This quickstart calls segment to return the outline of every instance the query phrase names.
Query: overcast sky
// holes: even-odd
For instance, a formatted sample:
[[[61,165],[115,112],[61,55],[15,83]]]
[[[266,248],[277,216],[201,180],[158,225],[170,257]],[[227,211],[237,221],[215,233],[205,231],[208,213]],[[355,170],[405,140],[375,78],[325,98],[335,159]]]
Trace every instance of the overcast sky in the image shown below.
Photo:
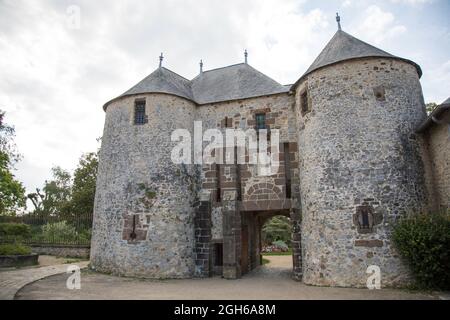
[[[161,52],[165,55],[164,66],[190,79],[196,76],[199,70],[198,61],[203,58],[205,70],[243,62],[243,50],[247,48],[251,65],[283,84],[293,84],[306,70],[337,30],[335,12],[341,13],[343,30],[388,52],[418,62],[423,69],[422,83],[426,102],[441,102],[450,96],[450,0],[329,0],[317,1],[295,0],[187,0],[118,1],[80,0],[0,0],[0,109],[7,110],[7,122],[15,126],[17,133],[16,140],[19,150],[24,156],[15,173],[30,193],[50,177],[50,168],[56,164],[73,171],[81,154],[98,149],[96,139],[102,135],[104,116],[102,104],[127,90],[155,69]],[[77,29],[77,7],[80,12],[80,25]]]

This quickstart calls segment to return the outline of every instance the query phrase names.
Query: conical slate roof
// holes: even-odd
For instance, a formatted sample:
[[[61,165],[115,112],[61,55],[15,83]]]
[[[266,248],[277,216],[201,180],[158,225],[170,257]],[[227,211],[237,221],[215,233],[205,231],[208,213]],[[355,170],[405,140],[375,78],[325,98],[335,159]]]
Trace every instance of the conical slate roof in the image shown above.
[[[296,84],[297,84],[307,75],[321,68],[341,62],[355,59],[373,57],[381,57],[386,58],[399,59],[412,64],[415,66],[420,78],[422,75],[422,71],[419,65],[409,60],[398,57],[386,52],[360,40],[341,30],[338,30],[337,32],[329,42],[320,54],[306,72]]]
[[[447,99],[447,100],[442,103],[442,105],[450,105],[450,98]]]
[[[204,72],[192,80],[191,88],[196,102],[202,104],[241,99],[281,93],[290,91],[289,89],[258,71],[246,63],[239,64]]]
[[[193,98],[190,86],[190,81],[164,67],[160,67],[136,85],[121,95],[121,97],[131,95],[143,93],[166,93],[171,94],[182,97],[187,99],[192,100]]]
[[[282,85],[245,63],[238,64],[226,67],[203,72],[191,81],[188,80],[164,67],[159,68],[129,90],[117,98],[110,101],[103,106],[105,110],[109,103],[122,97],[145,93],[165,93],[174,95],[185,98],[198,104],[204,104],[249,98],[288,92],[290,88]]]

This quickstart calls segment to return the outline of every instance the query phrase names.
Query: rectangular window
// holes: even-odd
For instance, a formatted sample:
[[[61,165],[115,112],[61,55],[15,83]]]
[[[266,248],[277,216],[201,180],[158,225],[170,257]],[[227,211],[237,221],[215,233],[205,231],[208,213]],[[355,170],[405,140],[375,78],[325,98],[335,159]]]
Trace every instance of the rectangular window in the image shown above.
[[[213,246],[215,246],[214,250],[215,256],[215,266],[223,266],[223,244],[221,243],[217,243]]]
[[[291,199],[292,195],[291,175],[290,153],[289,143],[284,143],[283,148],[284,148],[284,152],[285,172],[285,179],[286,185],[285,183],[286,191],[286,197],[287,199]]]
[[[236,165],[236,169],[237,195],[237,201],[242,201],[242,191],[241,172],[241,166],[238,162],[238,147],[235,147],[234,150],[234,155],[235,157],[234,162]]]
[[[257,114],[255,115],[256,125],[256,130],[263,130],[267,129],[266,124],[266,114]]]
[[[302,114],[303,116],[307,113],[311,111],[309,104],[308,93],[306,89],[301,95],[300,100]]]
[[[135,102],[134,119],[134,124],[139,125],[145,124],[147,123],[146,110],[146,104],[145,100],[139,100]]]
[[[361,212],[361,221],[362,219],[361,228],[364,229],[370,229],[369,217],[369,213],[365,210]]]
[[[221,198],[221,191],[222,193],[221,186],[221,178],[220,165],[218,164],[216,164],[216,181],[217,185],[216,192],[216,202],[220,203],[222,199]]]

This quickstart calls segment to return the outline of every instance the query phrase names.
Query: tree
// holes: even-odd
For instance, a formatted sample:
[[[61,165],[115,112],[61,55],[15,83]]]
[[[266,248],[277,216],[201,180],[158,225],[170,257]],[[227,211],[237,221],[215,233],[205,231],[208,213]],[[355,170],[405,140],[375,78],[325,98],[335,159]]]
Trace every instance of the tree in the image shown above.
[[[55,216],[69,214],[70,208],[70,204],[72,193],[71,174],[67,171],[59,167],[54,167],[52,170],[53,180],[49,181],[45,181],[45,184],[42,190],[38,188],[35,193],[28,194],[28,199],[30,199],[35,209],[33,213],[40,216]]]
[[[426,107],[427,114],[431,114],[438,105],[435,103],[428,103],[427,102]]]
[[[25,196],[25,189],[21,183],[15,179],[14,175],[11,172],[8,155],[0,151],[0,215],[15,215],[16,212],[22,208],[24,208],[26,203]]]
[[[98,153],[87,153],[81,157],[78,166],[75,171],[72,192],[72,196],[71,207],[74,214],[84,215],[85,214],[93,214],[94,201],[96,188],[96,184],[98,164]]]
[[[286,217],[282,216],[276,216],[264,224],[262,231],[262,240],[266,245],[271,244],[276,241],[283,241],[289,245],[291,242],[291,237],[292,229],[290,219]]]
[[[12,173],[15,163],[20,160],[20,156],[16,149],[14,141],[15,132],[14,128],[8,125],[4,122],[5,114],[1,109],[0,112],[0,215],[15,215],[16,212],[22,208],[25,208],[26,203],[25,196],[25,190],[21,182],[17,181]]]
[[[35,209],[33,213],[40,216],[56,216],[68,219],[80,216],[90,215],[93,211],[95,194],[98,163],[98,157],[97,153],[87,153],[80,158],[79,163],[74,173],[73,179],[69,172],[58,167],[52,169],[53,180],[46,181],[43,189],[36,189],[36,192],[28,195],[28,199],[30,199]]]

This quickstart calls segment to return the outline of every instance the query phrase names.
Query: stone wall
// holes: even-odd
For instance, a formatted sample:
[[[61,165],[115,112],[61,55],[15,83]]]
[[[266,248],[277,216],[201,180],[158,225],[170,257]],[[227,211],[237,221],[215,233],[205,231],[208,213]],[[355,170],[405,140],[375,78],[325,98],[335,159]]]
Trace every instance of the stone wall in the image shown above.
[[[268,202],[276,202],[276,206],[271,209],[279,209],[291,205],[284,202],[287,196],[284,151],[285,143],[287,147],[286,153],[290,162],[289,178],[291,179],[290,195],[299,193],[298,184],[298,155],[294,101],[293,96],[288,94],[280,94],[266,97],[261,97],[239,101],[234,101],[198,106],[196,119],[203,122],[203,130],[212,129],[218,129],[222,131],[225,138],[226,120],[228,123],[228,127],[243,130],[254,129],[256,124],[255,115],[261,113],[266,114],[266,123],[269,130],[279,129],[280,133],[280,160],[278,172],[270,176],[262,175],[260,166],[249,164],[239,165],[237,168],[240,181],[240,201],[247,202],[252,206],[244,210],[259,210],[258,202],[265,204],[265,209],[269,210]],[[219,188],[222,193],[219,198],[223,198],[223,194],[226,190],[234,187],[229,166],[204,165],[202,172],[202,189],[212,191],[213,199],[217,199],[216,193]],[[246,162],[250,160],[246,153]]]
[[[186,278],[194,275],[194,207],[198,174],[193,165],[174,165],[170,158],[172,148],[176,144],[171,142],[171,133],[176,129],[188,129],[192,135],[195,105],[187,100],[164,94],[145,94],[122,98],[111,103],[106,110],[106,117],[100,157],[94,213],[91,263],[94,269],[119,275],[158,278]],[[146,111],[148,123],[141,125],[134,125],[134,104],[136,99],[146,99]]]
[[[346,62],[320,69],[307,76],[297,89],[296,94],[299,138],[300,175],[302,210],[303,281],[307,284],[328,286],[365,287],[367,278],[366,270],[369,265],[378,265],[381,269],[383,286],[399,285],[408,281],[408,274],[391,243],[390,237],[392,225],[401,216],[426,210],[428,198],[425,186],[423,165],[420,155],[420,146],[414,132],[426,117],[421,87],[415,67],[407,63],[390,59],[365,59]],[[311,112],[301,113],[301,96],[307,88]]]
[[[48,255],[60,257],[75,258],[85,259],[89,259],[90,253],[90,248],[88,247],[61,246],[44,246],[32,245],[32,252],[41,255]]]
[[[450,112],[448,109],[447,111],[438,117],[443,120],[441,122],[448,122],[449,124],[442,123],[440,124],[433,123],[425,134],[425,139],[427,144],[427,148],[430,164],[431,162],[431,175],[430,179],[434,188],[435,201],[433,204],[432,209],[436,211],[444,211],[450,209]]]

